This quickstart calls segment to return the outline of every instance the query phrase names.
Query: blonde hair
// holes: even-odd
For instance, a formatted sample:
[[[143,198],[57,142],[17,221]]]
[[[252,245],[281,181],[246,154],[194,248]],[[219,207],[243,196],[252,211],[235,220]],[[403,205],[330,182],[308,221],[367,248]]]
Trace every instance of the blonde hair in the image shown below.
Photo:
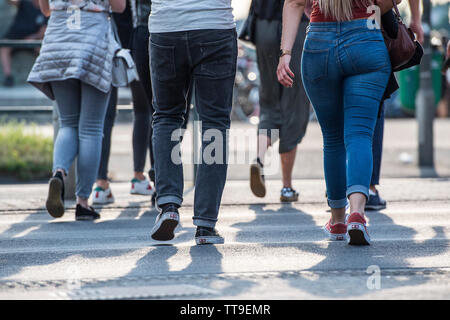
[[[363,7],[372,4],[372,0],[318,0],[319,7],[322,13],[327,17],[332,17],[339,21],[347,21],[353,19],[353,8],[356,6]]]

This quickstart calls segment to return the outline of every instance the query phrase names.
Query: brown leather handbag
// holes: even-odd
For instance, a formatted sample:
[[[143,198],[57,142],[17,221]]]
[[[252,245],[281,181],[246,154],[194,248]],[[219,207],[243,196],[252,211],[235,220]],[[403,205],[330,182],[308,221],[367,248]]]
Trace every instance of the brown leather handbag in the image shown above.
[[[396,39],[392,38],[385,32],[383,32],[385,43],[389,53],[392,67],[393,71],[396,71],[404,65],[409,62],[414,55],[416,50],[416,43],[415,36],[411,29],[406,26],[403,22],[395,0],[392,0],[394,7],[394,12],[395,18],[398,23],[398,34]]]

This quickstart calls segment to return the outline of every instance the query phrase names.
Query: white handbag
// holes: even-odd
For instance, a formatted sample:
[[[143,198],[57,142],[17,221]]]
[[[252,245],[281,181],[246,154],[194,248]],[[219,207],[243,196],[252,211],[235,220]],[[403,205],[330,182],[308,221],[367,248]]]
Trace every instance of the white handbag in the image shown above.
[[[113,38],[112,40],[116,42],[116,50],[115,48],[112,64],[112,85],[115,87],[127,87],[131,82],[135,81],[139,81],[139,78],[135,63],[131,55],[130,50],[122,48],[122,46],[118,34],[117,27],[111,17],[111,26],[113,34]]]

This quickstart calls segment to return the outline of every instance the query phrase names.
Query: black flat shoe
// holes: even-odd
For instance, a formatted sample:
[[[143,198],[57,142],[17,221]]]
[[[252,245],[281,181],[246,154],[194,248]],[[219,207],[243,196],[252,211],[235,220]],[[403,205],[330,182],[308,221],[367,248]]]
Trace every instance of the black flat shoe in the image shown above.
[[[92,207],[86,208],[83,207],[79,204],[77,204],[76,209],[75,215],[77,221],[90,221],[95,220],[100,218],[100,214],[97,213]]]

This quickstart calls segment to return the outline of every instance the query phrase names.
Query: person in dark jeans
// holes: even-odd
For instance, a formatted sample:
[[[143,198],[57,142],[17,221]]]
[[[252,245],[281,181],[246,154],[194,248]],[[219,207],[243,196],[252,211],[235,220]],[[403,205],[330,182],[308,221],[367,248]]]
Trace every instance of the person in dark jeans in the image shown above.
[[[394,74],[392,73],[389,81],[381,104],[379,113],[374,132],[372,148],[373,156],[373,169],[369,192],[369,197],[365,207],[366,210],[381,210],[386,208],[387,203],[380,195],[377,187],[380,183],[383,144],[385,115],[384,117],[384,101],[390,97],[399,87]],[[420,4],[420,0],[409,0],[409,6],[411,13],[411,18],[410,27],[415,33],[418,41],[422,43],[424,35],[421,21]],[[393,20],[395,22],[392,11],[390,11],[382,16],[382,22],[384,30],[389,33],[392,38],[396,38],[396,26],[391,25]]]
[[[202,129],[202,160],[197,171],[193,221],[197,228],[195,239],[197,244],[217,244],[225,242],[215,228],[227,172],[227,131],[230,126],[230,118],[237,59],[237,37],[231,4],[231,0],[209,1],[211,0],[152,0],[152,13],[149,20],[151,74],[154,98],[153,105],[155,112],[153,116],[153,146],[156,156],[155,163],[157,198],[157,207],[160,212],[151,233],[152,239],[165,242],[174,238],[174,231],[179,222],[179,208],[183,201],[183,170],[179,150],[181,130],[188,103],[187,96],[192,89]],[[205,149],[210,146],[203,141],[212,141],[216,146],[210,155]]]

